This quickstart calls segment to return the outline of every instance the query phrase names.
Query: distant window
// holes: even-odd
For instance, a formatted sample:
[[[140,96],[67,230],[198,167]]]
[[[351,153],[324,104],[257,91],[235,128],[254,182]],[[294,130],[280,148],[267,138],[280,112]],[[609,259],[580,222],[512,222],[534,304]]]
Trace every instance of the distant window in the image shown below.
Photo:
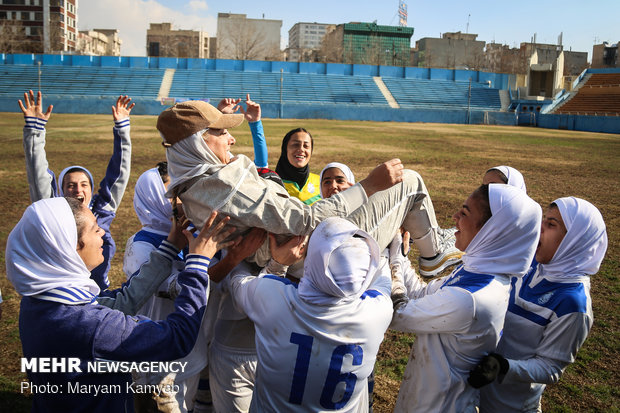
[[[540,112],[541,108],[539,105],[536,109],[537,112]]]
[[[0,20],[7,19],[7,13],[3,11],[0,11]]]
[[[160,56],[159,46],[160,46],[159,42],[150,42],[149,45],[149,51],[148,55],[151,56]]]

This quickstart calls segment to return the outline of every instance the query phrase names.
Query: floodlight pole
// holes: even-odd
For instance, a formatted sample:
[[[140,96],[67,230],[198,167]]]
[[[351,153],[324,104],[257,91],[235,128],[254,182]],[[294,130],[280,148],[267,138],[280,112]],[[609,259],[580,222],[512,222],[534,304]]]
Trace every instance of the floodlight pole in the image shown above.
[[[283,68],[281,68],[280,71],[281,76],[280,77],[280,95],[279,114],[279,118],[282,118],[283,116]]]
[[[471,76],[469,79],[468,95],[467,114],[467,124],[470,124],[470,110],[471,92]]]
[[[38,66],[38,91],[41,91],[41,62],[40,60],[37,62]]]

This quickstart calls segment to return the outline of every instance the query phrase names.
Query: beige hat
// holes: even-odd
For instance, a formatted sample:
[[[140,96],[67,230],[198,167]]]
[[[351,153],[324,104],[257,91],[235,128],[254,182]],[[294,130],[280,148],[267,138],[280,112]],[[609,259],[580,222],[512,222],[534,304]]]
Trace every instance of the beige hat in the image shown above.
[[[241,124],[244,118],[244,114],[224,114],[215,107],[208,103],[203,101],[187,101],[176,104],[165,110],[159,115],[156,126],[164,138],[165,143],[172,145],[203,129],[209,128],[218,129],[227,129],[235,127]]]

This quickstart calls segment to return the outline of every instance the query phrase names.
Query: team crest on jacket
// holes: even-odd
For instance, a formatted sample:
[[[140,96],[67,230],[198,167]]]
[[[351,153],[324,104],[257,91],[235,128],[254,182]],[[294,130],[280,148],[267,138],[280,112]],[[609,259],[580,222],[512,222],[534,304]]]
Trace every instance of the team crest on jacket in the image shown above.
[[[309,193],[314,193],[316,188],[315,187],[313,184],[314,183],[308,183],[308,184],[307,188]]]
[[[551,298],[553,296],[554,292],[550,292],[545,294],[538,299],[538,304],[543,305],[547,303]]]

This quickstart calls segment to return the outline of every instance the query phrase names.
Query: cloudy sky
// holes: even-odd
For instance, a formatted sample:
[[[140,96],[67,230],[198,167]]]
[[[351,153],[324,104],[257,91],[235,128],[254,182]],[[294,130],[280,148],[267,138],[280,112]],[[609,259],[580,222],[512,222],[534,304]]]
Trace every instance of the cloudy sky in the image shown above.
[[[510,2],[481,0],[470,2],[459,0],[406,0],[408,12],[408,26],[415,28],[412,43],[424,37],[440,37],[441,33],[459,31],[478,34],[478,40],[501,43],[516,47],[522,42],[528,42],[535,34],[537,42],[555,44],[561,32],[565,49],[586,52],[590,59],[593,44],[605,42],[616,43],[620,41],[620,0],[596,0],[590,1],[562,0],[522,0],[518,2]],[[233,2],[216,0],[80,0],[78,11],[78,25],[80,30],[97,28],[106,29],[118,29],[122,42],[122,55],[146,56],[146,31],[151,23],[171,22],[175,29],[205,30],[213,37],[216,32],[217,13],[224,12],[245,14],[250,18],[261,18],[282,20],[282,47],[286,46],[288,39],[288,30],[297,22],[343,23],[352,21],[371,22],[376,20],[379,25],[398,25],[398,0],[356,0],[316,0],[301,2],[274,0],[238,0]]]

